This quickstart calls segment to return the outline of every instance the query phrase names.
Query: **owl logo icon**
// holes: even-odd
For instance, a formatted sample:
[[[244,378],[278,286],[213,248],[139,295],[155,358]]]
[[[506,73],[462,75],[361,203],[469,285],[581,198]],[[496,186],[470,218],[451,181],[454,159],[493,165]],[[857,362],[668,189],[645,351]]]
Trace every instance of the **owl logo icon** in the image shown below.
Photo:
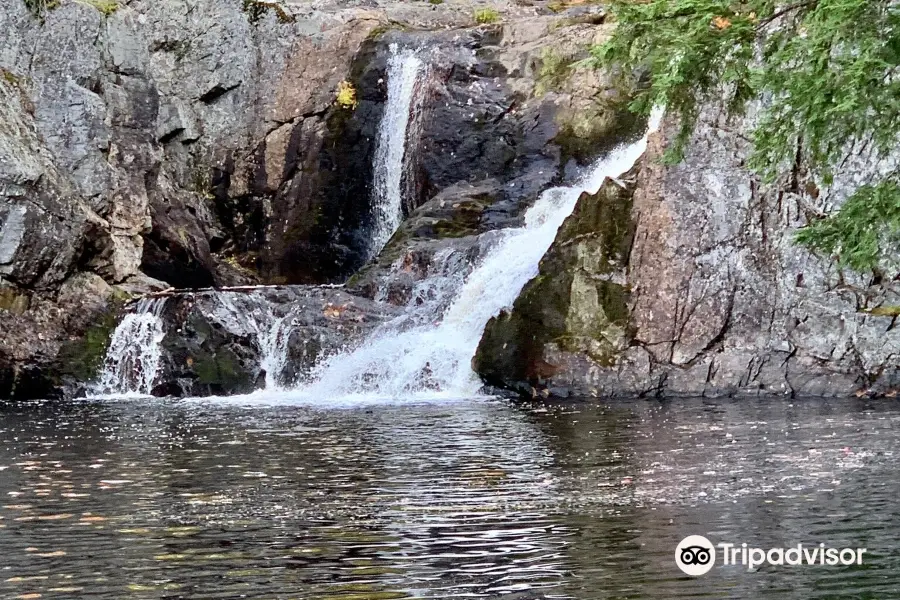
[[[692,576],[704,575],[711,570],[715,563],[715,547],[707,538],[697,535],[692,535],[683,539],[676,548],[675,557],[676,565],[686,574]]]

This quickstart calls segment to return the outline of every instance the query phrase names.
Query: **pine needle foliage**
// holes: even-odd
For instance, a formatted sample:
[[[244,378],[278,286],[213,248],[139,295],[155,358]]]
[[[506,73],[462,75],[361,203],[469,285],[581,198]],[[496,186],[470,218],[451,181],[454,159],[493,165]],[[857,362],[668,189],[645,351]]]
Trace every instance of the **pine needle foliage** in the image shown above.
[[[827,184],[851,142],[884,156],[897,147],[900,130],[900,4],[894,0],[612,0],[611,11],[618,25],[609,41],[593,48],[591,62],[598,66],[618,65],[624,85],[639,86],[630,109],[648,115],[654,105],[663,104],[680,118],[680,131],[665,156],[670,163],[680,161],[704,101],[723,99],[731,112],[740,113],[751,99],[762,99],[762,110],[752,135],[754,150],[748,164],[765,182],[775,181],[781,173],[801,167]],[[882,235],[894,227],[900,212],[900,173],[894,173],[857,191],[837,214],[812,222],[796,239],[813,250],[831,253],[843,265],[859,270],[875,269],[883,256],[897,251],[896,236]]]

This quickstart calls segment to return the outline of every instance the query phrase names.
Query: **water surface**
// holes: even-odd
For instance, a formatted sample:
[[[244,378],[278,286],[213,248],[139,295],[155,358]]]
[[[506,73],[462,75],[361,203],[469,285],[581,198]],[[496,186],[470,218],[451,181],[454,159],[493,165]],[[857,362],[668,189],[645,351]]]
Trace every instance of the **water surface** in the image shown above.
[[[792,401],[782,400],[601,402],[519,405],[497,399],[355,406],[324,410],[309,406],[251,407],[201,402],[141,400],[0,404],[0,595],[4,598],[244,598],[360,599],[421,598],[896,598],[900,589],[898,482],[895,455],[900,405],[893,401]],[[689,533],[765,547],[805,543],[868,548],[864,565],[851,567],[766,567],[752,574],[743,567],[720,567],[698,580],[683,576],[673,562],[675,544]]]

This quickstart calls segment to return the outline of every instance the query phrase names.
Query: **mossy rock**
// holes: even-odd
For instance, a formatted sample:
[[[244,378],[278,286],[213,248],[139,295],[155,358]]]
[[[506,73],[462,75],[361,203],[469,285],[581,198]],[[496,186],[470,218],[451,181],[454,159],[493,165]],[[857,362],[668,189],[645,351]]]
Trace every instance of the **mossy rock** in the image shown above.
[[[602,153],[607,152],[620,145],[640,138],[646,127],[646,119],[636,115],[628,110],[624,102],[605,101],[595,103],[592,110],[573,114],[562,114],[558,117],[559,131],[554,140],[560,146],[563,165],[572,158],[581,164],[586,164]]]
[[[196,374],[199,383],[217,388],[229,389],[245,385],[247,380],[246,374],[237,357],[233,352],[226,348],[220,350],[214,354],[205,354],[193,360],[193,370]]]
[[[112,334],[115,329],[125,303],[122,299],[113,299],[108,309],[101,313],[95,323],[88,327],[84,334],[76,340],[67,342],[61,347],[58,356],[59,374],[63,376],[70,376],[81,382],[88,382],[96,379],[103,365]]]
[[[0,287],[0,310],[5,310],[17,315],[21,315],[27,311],[30,304],[30,297],[26,294],[18,293],[13,287]]]
[[[582,194],[573,212],[562,225],[553,244],[541,262],[538,276],[526,285],[510,310],[491,320],[486,327],[473,362],[474,368],[488,384],[525,392],[544,384],[558,373],[558,368],[544,361],[545,350],[550,344],[573,353],[583,353],[602,366],[611,366],[629,342],[628,291],[613,279],[624,270],[633,238],[634,229],[631,219],[633,185],[626,188],[608,180],[596,194]]]

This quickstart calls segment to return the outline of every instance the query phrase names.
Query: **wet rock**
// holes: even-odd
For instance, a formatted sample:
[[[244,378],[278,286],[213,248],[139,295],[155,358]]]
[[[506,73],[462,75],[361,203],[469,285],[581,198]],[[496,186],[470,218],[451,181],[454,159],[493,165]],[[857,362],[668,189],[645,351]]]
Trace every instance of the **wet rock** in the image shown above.
[[[358,342],[368,331],[398,312],[391,307],[349,294],[339,289],[304,286],[265,287],[242,291],[182,293],[168,299],[163,314],[166,333],[162,343],[163,363],[153,394],[183,396],[198,396],[244,393],[269,385],[290,386],[301,382],[304,375],[323,357]]]
[[[640,127],[622,108],[622,101],[608,80],[591,69],[577,68],[574,63],[585,57],[586,47],[609,30],[573,23],[561,27],[555,18],[534,18],[459,32],[387,32],[373,51],[362,82],[380,79],[389,44],[417,48],[430,66],[420,136],[407,176],[410,194],[406,220],[378,257],[350,280],[349,287],[372,298],[379,295],[402,305],[411,299],[416,283],[446,258],[448,247],[474,262],[487,241],[477,237],[494,230],[522,225],[523,215],[544,189],[577,176],[578,169],[595,159],[605,149],[633,135]],[[369,174],[362,172],[355,194],[369,195]],[[571,127],[575,115],[593,126],[585,128]],[[545,49],[555,49],[551,58]]]

